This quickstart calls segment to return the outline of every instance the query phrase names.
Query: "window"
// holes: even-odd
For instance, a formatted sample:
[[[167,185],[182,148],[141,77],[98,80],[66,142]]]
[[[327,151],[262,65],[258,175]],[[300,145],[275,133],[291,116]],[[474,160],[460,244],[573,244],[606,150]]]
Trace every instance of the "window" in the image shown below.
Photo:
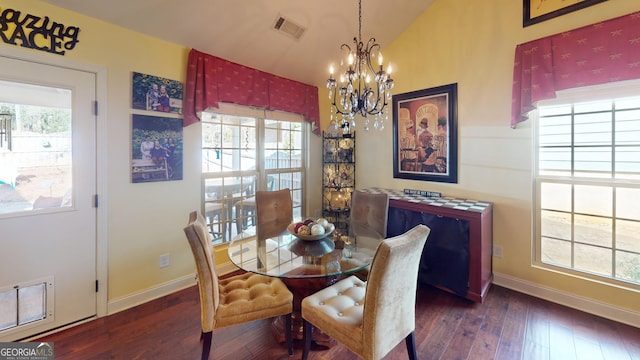
[[[569,269],[591,277],[604,278],[627,283],[640,284],[640,195],[640,99],[636,86],[633,93],[637,96],[619,95],[611,98],[605,91],[586,91],[573,93],[572,98],[562,100],[561,96],[553,102],[547,102],[538,108],[536,132],[537,143],[535,176],[537,209],[536,229],[537,233],[536,259],[539,263]]]
[[[67,89],[4,81],[0,81],[0,216],[17,214],[33,210],[38,211],[43,209],[66,208],[71,207],[72,181],[72,91]]]
[[[291,190],[295,216],[302,216],[305,167],[304,154],[307,123],[303,122],[301,116],[288,113],[267,111],[226,104],[221,104],[220,109],[202,114],[202,157],[203,211],[215,244],[231,241],[233,236],[254,224],[255,210],[255,200],[254,195],[256,190],[277,190],[287,188]]]

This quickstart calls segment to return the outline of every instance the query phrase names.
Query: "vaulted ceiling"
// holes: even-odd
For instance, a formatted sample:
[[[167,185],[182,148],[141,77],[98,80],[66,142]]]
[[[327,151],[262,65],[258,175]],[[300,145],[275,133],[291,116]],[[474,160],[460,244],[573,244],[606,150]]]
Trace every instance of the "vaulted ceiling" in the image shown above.
[[[316,85],[323,84],[327,77],[329,64],[340,60],[340,44],[350,43],[358,34],[358,2],[354,0],[160,0],[137,1],[131,0],[89,1],[85,0],[42,0],[48,3],[117,25],[207,53],[238,63],[309,84]],[[364,41],[374,36],[382,49],[397,37],[436,0],[362,0],[362,37]],[[305,29],[299,39],[273,28],[279,16],[287,20],[286,25],[297,25]]]

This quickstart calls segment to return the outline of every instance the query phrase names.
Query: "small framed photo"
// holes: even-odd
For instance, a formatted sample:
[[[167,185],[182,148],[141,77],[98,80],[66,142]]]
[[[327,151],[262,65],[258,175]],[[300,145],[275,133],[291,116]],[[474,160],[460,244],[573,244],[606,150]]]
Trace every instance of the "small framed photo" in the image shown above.
[[[608,0],[523,0],[523,27],[525,27],[579,10]]]
[[[393,110],[393,150],[394,164],[393,177],[398,178],[440,182],[457,183],[457,83],[395,95],[392,100]]]
[[[183,110],[183,99],[184,87],[183,83],[178,81],[137,72],[133,72],[132,77],[132,108],[140,110],[156,111],[165,113],[182,114]]]

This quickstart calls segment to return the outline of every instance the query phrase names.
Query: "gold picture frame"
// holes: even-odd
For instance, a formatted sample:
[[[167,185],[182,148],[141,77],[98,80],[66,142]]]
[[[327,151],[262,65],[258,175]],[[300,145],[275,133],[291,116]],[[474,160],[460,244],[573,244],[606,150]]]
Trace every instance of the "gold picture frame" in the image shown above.
[[[523,0],[523,27],[525,27],[560,16],[600,3],[607,1],[608,0]]]

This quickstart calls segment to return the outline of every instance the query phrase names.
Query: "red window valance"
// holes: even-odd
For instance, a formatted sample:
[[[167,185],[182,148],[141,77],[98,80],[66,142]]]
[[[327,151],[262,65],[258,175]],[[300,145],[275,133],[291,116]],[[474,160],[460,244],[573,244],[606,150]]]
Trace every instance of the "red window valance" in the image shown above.
[[[305,117],[305,121],[312,123],[313,133],[320,134],[318,92],[317,87],[308,85],[251,68],[191,49],[189,54],[185,92],[184,109],[184,126],[200,121],[197,114],[211,107],[218,107],[218,102],[225,102],[273,110],[285,111],[299,114]]]
[[[534,109],[537,101],[556,98],[556,91],[580,87],[640,78],[640,11],[631,14],[518,45],[515,52],[512,98],[511,126],[515,127],[518,123],[528,119],[528,113]]]

